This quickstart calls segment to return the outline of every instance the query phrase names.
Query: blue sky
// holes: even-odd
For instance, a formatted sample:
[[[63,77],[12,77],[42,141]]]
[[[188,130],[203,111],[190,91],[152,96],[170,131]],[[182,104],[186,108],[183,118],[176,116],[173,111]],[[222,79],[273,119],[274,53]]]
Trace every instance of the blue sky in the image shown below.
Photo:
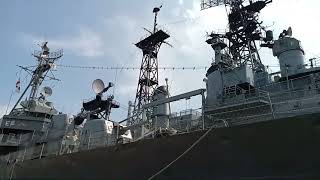
[[[172,48],[165,46],[160,50],[159,61],[160,66],[206,66],[210,64],[213,52],[205,42],[205,33],[214,30],[223,30],[226,26],[226,15],[223,7],[214,8],[204,11],[200,11],[200,0],[124,0],[120,1],[100,0],[61,0],[49,1],[30,0],[26,1],[16,0],[2,1],[0,3],[0,20],[1,24],[0,43],[1,60],[0,73],[0,116],[4,113],[11,93],[15,87],[15,83],[19,75],[19,70],[15,65],[33,65],[37,62],[31,55],[32,50],[40,48],[36,45],[44,40],[49,41],[49,46],[52,50],[60,48],[64,49],[65,55],[57,64],[88,66],[139,66],[141,61],[141,53],[133,44],[140,40],[147,33],[141,28],[146,27],[151,29],[153,18],[152,7],[164,4],[159,16],[159,25],[171,33],[170,43],[175,47]],[[116,121],[125,118],[128,100],[134,100],[139,71],[113,71],[70,69],[58,67],[55,75],[62,82],[44,82],[54,88],[54,93],[51,98],[58,110],[71,114],[76,113],[80,108],[83,99],[87,99],[93,96],[90,82],[99,77],[105,81],[116,81],[115,97],[124,107],[114,111],[113,117]],[[295,37],[301,40],[306,50],[307,58],[316,56],[320,54],[320,47],[318,34],[319,28],[317,24],[320,14],[318,10],[320,3],[316,0],[308,0],[308,4],[302,0],[274,0],[274,3],[262,11],[261,19],[275,31],[275,35],[292,25]],[[206,71],[167,71],[160,70],[160,82],[164,85],[164,79],[168,76],[172,94],[181,93],[204,87],[202,80]],[[270,50],[262,50],[262,56],[267,64],[278,64],[271,54]],[[30,77],[26,77],[26,73],[22,72],[20,76],[23,89]],[[179,106],[185,108],[189,103],[181,102]],[[14,94],[11,106],[17,98],[19,94]]]

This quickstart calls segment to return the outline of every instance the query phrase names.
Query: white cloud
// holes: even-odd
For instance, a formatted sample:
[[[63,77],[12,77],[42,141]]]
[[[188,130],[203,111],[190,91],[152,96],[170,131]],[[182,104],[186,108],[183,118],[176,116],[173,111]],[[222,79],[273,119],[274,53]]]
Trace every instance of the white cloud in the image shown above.
[[[61,48],[65,50],[66,53],[72,53],[72,54],[77,56],[94,57],[99,57],[105,54],[106,50],[102,37],[97,33],[88,28],[80,28],[78,34],[72,36],[51,38],[50,36],[48,39],[42,38],[38,35],[34,35],[24,34],[24,38],[30,45],[30,40],[35,44],[45,41],[49,41],[49,47],[56,49],[57,48],[61,49]]]
[[[165,45],[161,48],[159,55],[159,66],[209,66],[214,53],[210,46],[205,42],[206,38],[206,32],[217,31],[224,31],[227,26],[227,16],[224,7],[217,7],[202,11],[200,11],[200,0],[187,1],[179,0],[178,2],[170,3],[173,7],[166,5],[161,11],[159,15],[159,24],[164,26],[169,32],[171,36],[169,41],[175,48],[170,48]],[[119,65],[128,66],[140,66],[142,53],[133,44],[140,40],[145,33],[141,27],[151,27],[153,17],[151,11],[141,17],[134,15],[130,16],[130,11],[124,8],[123,11],[104,18],[103,22],[99,22],[102,27],[99,31],[88,28],[82,28],[75,35],[52,38],[48,39],[50,44],[56,48],[61,48],[65,49],[65,53],[72,53],[77,56],[96,57],[111,57],[112,61],[106,61],[104,66],[115,66]],[[299,38],[307,51],[312,51],[313,53],[320,52],[319,46],[314,41],[319,25],[315,23],[320,18],[317,8],[320,1],[312,1],[312,3],[307,3],[302,0],[281,0],[275,1],[261,12],[261,20],[263,20],[265,25],[271,25],[275,21],[275,25],[271,29],[275,30],[275,38],[280,31],[289,26],[293,27],[294,36]],[[204,86],[203,79],[205,75],[206,71],[182,71],[160,70],[159,74],[160,84],[164,84],[164,79],[168,76],[171,92],[173,95],[200,88]],[[118,73],[116,89],[116,99],[120,98],[125,105],[127,100],[134,100],[139,72],[140,71],[124,70]],[[272,55],[271,51],[267,49],[262,52],[263,61],[269,64],[277,64],[276,59]],[[38,43],[42,39],[37,36],[29,36]],[[170,24],[170,22],[178,21],[184,19],[189,19],[184,22]],[[105,79],[112,81],[113,77],[105,75]],[[71,101],[71,109],[63,108],[70,112],[74,108]]]
[[[305,48],[307,57],[311,57],[315,55],[320,53],[320,47],[315,39],[318,37],[318,31],[320,27],[320,23],[317,23],[320,18],[319,5],[320,7],[320,1],[314,0],[307,0],[309,1],[301,0],[281,0],[275,1],[269,5],[266,9],[262,11],[261,17],[267,25],[272,25],[274,22],[274,26],[270,27],[275,31],[275,38],[283,29],[287,29],[290,25],[293,29],[293,36],[301,40],[303,47]]]

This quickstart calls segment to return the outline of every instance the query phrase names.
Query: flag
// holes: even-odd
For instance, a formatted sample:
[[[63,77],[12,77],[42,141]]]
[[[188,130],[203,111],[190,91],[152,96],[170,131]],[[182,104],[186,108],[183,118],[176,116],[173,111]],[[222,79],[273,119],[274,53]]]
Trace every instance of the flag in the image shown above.
[[[18,79],[16,83],[16,92],[19,93],[20,93],[20,88],[21,90],[20,84],[21,86],[20,79]]]

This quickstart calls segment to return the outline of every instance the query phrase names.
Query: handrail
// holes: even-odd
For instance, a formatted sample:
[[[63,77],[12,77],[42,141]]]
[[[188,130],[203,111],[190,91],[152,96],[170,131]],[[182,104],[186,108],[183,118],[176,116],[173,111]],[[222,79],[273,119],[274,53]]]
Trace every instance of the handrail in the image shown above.
[[[295,109],[290,106],[290,109],[286,108],[283,104],[290,103],[294,106],[294,102],[298,102],[310,100],[314,99],[318,97],[320,100],[320,94],[316,91],[320,92],[320,88],[313,88],[309,89],[302,89],[291,91],[287,91],[279,93],[270,93],[264,90],[258,89],[255,96],[237,102],[242,102],[246,103],[251,100],[263,97],[270,97],[275,98],[282,95],[286,94],[290,95],[296,93],[302,92],[305,94],[302,96],[290,96],[290,99],[283,100],[279,102],[272,102],[271,98],[270,103],[237,109],[210,114],[205,116],[204,122],[207,123],[213,122],[222,121],[219,125],[224,127],[232,125],[237,125],[240,123],[251,123],[270,120],[274,118],[281,118],[299,115],[308,114],[312,112],[320,112],[320,108],[314,104],[310,104],[309,107],[303,106],[299,109]],[[181,120],[178,118],[175,119],[174,124],[170,124],[171,127],[176,126],[179,131],[178,133],[185,132],[191,132],[201,130],[204,128],[201,125],[202,120],[200,116],[199,118],[187,120]],[[99,131],[91,132],[90,136],[82,134],[80,138],[90,139],[94,141],[85,141],[83,142],[88,143],[88,147],[94,148],[96,146],[107,146],[111,143],[117,143],[115,139],[108,139],[109,143],[101,144],[106,135],[107,134],[98,134],[107,131],[101,130]],[[245,114],[240,117],[229,117],[225,118],[216,116],[226,115],[239,112],[253,109],[257,109],[270,106],[275,107],[279,105],[284,109],[275,109],[273,113],[268,111],[256,112]],[[191,114],[198,111],[191,109],[182,111]],[[10,135],[2,134],[4,138],[0,139],[0,143]],[[28,156],[37,156],[37,154],[32,154],[28,148]],[[51,154],[54,152],[43,152],[44,156],[49,153]],[[15,138],[15,144],[19,140],[19,136]],[[24,142],[24,138],[20,138],[20,143]],[[42,150],[39,146],[36,151]],[[311,96],[316,94],[319,94],[319,96]],[[102,141],[96,141],[96,139],[101,139]],[[181,124],[181,122],[186,122],[185,124]],[[179,129],[179,122],[181,126]],[[223,109],[223,106],[219,107]],[[313,111],[318,109],[319,111]]]
[[[313,94],[308,95],[310,96],[316,94],[320,94],[319,93],[311,92],[313,91],[319,90],[319,92],[320,92],[320,87],[319,88],[303,89],[296,90],[292,91],[289,90],[289,91],[282,92],[270,93],[267,91],[263,91],[265,90],[258,89],[258,92],[262,92],[260,93],[259,93],[255,96],[253,96],[249,98],[245,98],[242,100],[237,99],[236,97],[240,97],[244,95],[243,94],[239,95],[236,96],[231,98],[226,98],[229,100],[230,100],[234,99],[235,100],[229,103],[224,103],[224,105],[228,105],[234,103],[236,103],[247,102],[251,100],[258,100],[256,99],[260,97],[260,99],[264,98],[268,98],[266,99],[267,101],[270,95],[271,100],[273,99],[271,98],[278,96],[286,94],[291,94],[301,92],[310,92]],[[299,98],[291,98],[294,99],[301,99]],[[265,96],[260,96],[260,94],[264,95]],[[289,98],[288,100],[290,100]]]
[[[208,115],[206,116],[211,118],[207,119],[207,120],[212,119],[215,121],[219,121],[228,122],[231,120],[235,123],[236,122],[242,122],[244,118],[245,119],[249,121],[251,119],[268,116],[266,117],[269,119],[261,119],[263,120],[267,120],[272,119],[272,112],[258,114],[242,116],[243,117],[224,118],[220,119],[222,118],[215,119],[215,116],[224,114],[228,114],[243,111],[250,109],[254,109],[262,107],[267,107],[270,105],[268,104],[265,105],[253,106],[253,107],[238,109],[239,110],[234,110],[217,113],[216,113]],[[308,108],[297,109],[293,109],[281,111],[275,111],[274,113],[277,118],[281,114],[295,112],[299,112],[314,109],[319,109],[320,111],[320,107],[306,107]],[[192,124],[192,122],[197,122],[196,124],[198,128],[194,130],[200,130],[201,128],[200,126],[201,120],[199,117],[198,119],[187,121],[178,119],[174,119],[176,120],[171,123],[175,122],[175,124],[171,124],[171,126],[175,125],[178,126],[180,122],[188,122]],[[179,130],[183,130],[179,132],[189,131],[187,130],[193,129],[192,127],[188,127],[186,126],[186,127]],[[99,135],[94,137],[91,136],[91,139],[98,139],[103,137],[106,135],[101,135],[100,137]],[[96,132],[92,132],[91,135],[93,135],[103,131],[98,131]],[[273,105],[282,104],[283,104],[283,102],[279,102],[281,103],[276,103]],[[251,122],[255,122],[257,120],[255,120]],[[85,136],[86,139],[89,136]],[[229,122],[228,124],[229,127]]]
[[[275,83],[268,84],[264,86],[259,87],[259,89],[265,88],[268,87],[277,85],[281,84],[285,84],[286,86],[287,82],[287,81],[283,81],[281,82],[273,82]],[[291,79],[289,81],[293,81],[303,79],[307,77],[312,77],[310,75],[306,75],[304,76],[303,76]]]
[[[206,118],[206,123],[210,122],[214,123],[215,122],[222,121],[224,126],[220,126],[223,127],[228,127],[231,125],[238,125],[238,123],[251,123],[271,120],[272,118],[272,114],[271,112],[269,113],[265,113],[253,115],[244,116],[235,118],[214,118],[214,115],[207,115],[211,118]],[[186,132],[192,132],[202,130],[201,123],[201,118],[199,118],[194,120],[190,120],[190,125],[194,124],[191,122],[197,122],[195,126],[191,127],[187,126],[183,128],[177,130],[179,130],[178,134],[180,134]],[[95,139],[100,139],[105,138],[105,134],[100,136],[92,137],[85,136],[84,138],[89,138],[94,141],[86,141],[88,144],[88,149],[92,149],[98,147],[103,147],[110,146],[110,144],[106,143],[101,143],[100,141],[95,143]],[[282,114],[286,114],[294,112],[301,112],[315,109],[319,109],[320,111],[320,107],[306,107],[308,108],[294,109],[279,111],[274,112],[277,118],[282,118]],[[0,157],[4,160],[5,158],[9,161],[14,160],[12,159],[22,160],[26,158],[24,157],[20,157],[23,155],[16,154],[12,154]],[[37,154],[31,153],[34,152],[39,152],[40,153],[41,147],[37,147],[36,151],[29,149],[27,151],[23,153],[28,155],[28,159],[33,158],[35,158],[41,154]],[[53,152],[43,152],[43,155],[46,156],[50,154],[54,154],[59,155],[59,151],[57,149],[57,153]],[[104,140],[111,143],[112,144],[116,144],[116,140],[109,139]],[[178,123],[183,121],[185,120],[181,120],[177,119]],[[217,123],[216,127],[220,127],[219,125]],[[104,132],[102,131],[96,131],[99,132]],[[206,130],[208,127],[207,125]]]

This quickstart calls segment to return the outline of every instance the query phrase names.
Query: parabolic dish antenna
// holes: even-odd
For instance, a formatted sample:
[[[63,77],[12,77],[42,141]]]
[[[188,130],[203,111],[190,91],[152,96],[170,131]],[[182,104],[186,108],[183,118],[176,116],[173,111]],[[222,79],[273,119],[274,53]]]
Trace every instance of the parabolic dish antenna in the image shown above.
[[[102,93],[105,88],[104,82],[100,79],[97,79],[93,81],[92,86],[93,91],[97,94]]]
[[[49,87],[45,87],[41,90],[43,91],[41,92],[43,96],[48,97],[52,95],[52,89]]]

